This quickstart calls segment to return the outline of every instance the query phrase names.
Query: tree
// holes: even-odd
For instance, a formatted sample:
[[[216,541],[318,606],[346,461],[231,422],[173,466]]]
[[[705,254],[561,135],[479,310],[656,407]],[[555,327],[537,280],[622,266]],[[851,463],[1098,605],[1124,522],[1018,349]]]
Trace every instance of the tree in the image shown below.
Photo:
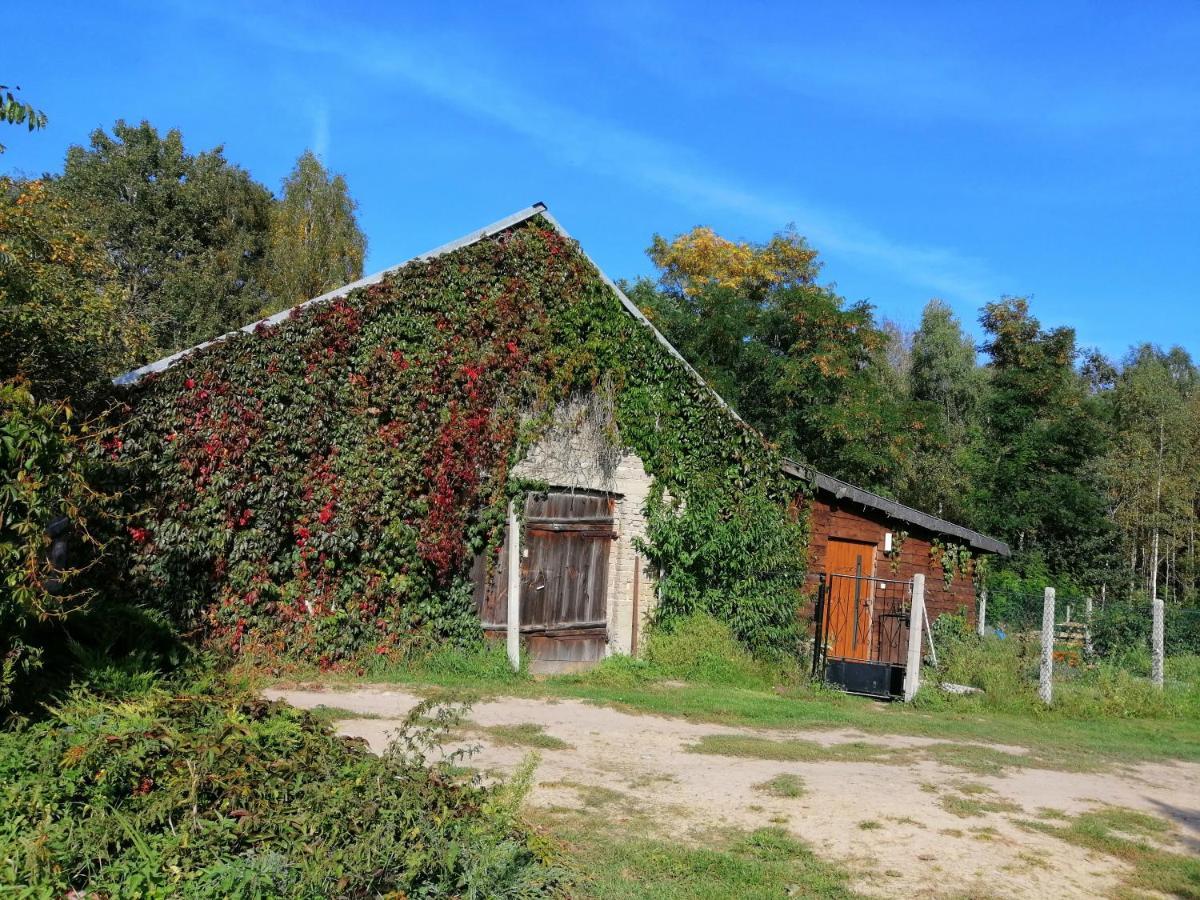
[[[81,611],[95,596],[94,569],[104,554],[103,530],[111,526],[111,497],[104,492],[98,451],[115,452],[117,447],[95,432],[110,386],[107,379],[138,347],[143,331],[123,318],[124,296],[103,245],[80,225],[73,209],[42,180],[22,182],[0,177],[0,713],[42,663],[45,651],[65,648],[65,637],[54,626]],[[51,557],[52,536],[68,554]]]
[[[355,214],[357,204],[350,195],[343,175],[330,175],[312,151],[304,151],[284,183],[282,197],[271,210],[266,282],[271,296],[271,310],[286,308],[361,278],[367,240],[358,225]]]
[[[971,516],[967,501],[969,491],[968,448],[977,440],[978,415],[985,383],[984,372],[976,365],[974,344],[965,334],[949,306],[935,298],[925,306],[919,328],[913,335],[909,379],[910,398],[923,409],[926,427],[919,436],[909,462],[904,497],[911,504],[957,521],[969,521]]]
[[[1174,597],[1195,591],[1197,514],[1200,498],[1200,373],[1182,347],[1166,352],[1149,344],[1131,350],[1106,397],[1114,433],[1113,444],[1103,463],[1114,520],[1118,530],[1131,589],[1143,588],[1150,596]]]
[[[0,177],[0,381],[19,379],[41,399],[70,399],[76,406],[87,407],[108,378],[144,350],[149,339],[144,328],[130,319],[122,286],[102,243],[84,228],[76,211],[43,180],[22,182]]]
[[[894,493],[914,430],[922,427],[894,378],[887,359],[889,337],[875,325],[872,306],[864,302],[848,304],[830,288],[810,284],[773,292],[751,351],[742,402],[749,418],[791,451],[824,471],[867,488],[889,494]]]
[[[703,227],[668,241],[656,235],[647,253],[660,269],[659,285],[644,279],[629,287],[630,295],[682,353],[743,416],[788,451],[833,474],[889,493],[897,480],[915,422],[889,359],[892,338],[877,326],[869,303],[847,304],[832,288],[816,284],[821,267],[816,253],[800,235],[788,230],[761,244],[732,242]]]
[[[91,135],[90,147],[70,147],[59,189],[80,211],[86,224],[100,236],[126,290],[129,314],[149,327],[154,353],[187,347],[247,323],[264,305],[262,266],[267,243],[271,197],[267,190],[252,180],[244,170],[227,162],[220,147],[194,155],[187,153],[178,129],[161,136],[147,121],[135,127],[118,120],[111,136],[99,129]]]
[[[988,336],[982,348],[989,356],[990,389],[983,405],[982,440],[972,449],[970,498],[975,526],[1006,538],[1018,553],[1030,559],[1043,558],[1051,571],[1078,580],[1088,579],[1109,547],[1110,533],[1097,463],[1107,446],[1098,403],[1074,366],[1078,353],[1072,328],[1044,329],[1030,313],[1027,299],[1008,297],[985,306],[980,320]]]
[[[771,288],[813,284],[820,270],[816,251],[809,247],[805,239],[791,229],[777,234],[764,244],[731,241],[716,234],[711,228],[699,226],[669,242],[656,233],[647,254],[661,271],[660,282],[670,292],[695,296],[714,286],[734,291],[754,302],[760,302]]]
[[[44,112],[38,110],[30,104],[19,99],[12,91],[20,91],[19,86],[0,85],[0,122],[4,122],[14,125],[26,124],[29,132],[45,128],[48,123],[48,119]],[[0,153],[5,153],[6,147],[0,142]]]

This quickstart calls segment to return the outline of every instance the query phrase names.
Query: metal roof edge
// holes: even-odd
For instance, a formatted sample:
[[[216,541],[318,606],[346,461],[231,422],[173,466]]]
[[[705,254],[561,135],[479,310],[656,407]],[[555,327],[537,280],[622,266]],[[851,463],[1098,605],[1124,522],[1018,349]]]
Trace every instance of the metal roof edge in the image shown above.
[[[389,274],[415,262],[437,257],[477,242],[537,215],[546,213],[546,205],[540,201],[532,205],[477,230],[397,264],[338,288],[189,348],[174,353],[112,378],[113,385],[124,386],[135,384],[146,375],[163,371],[195,352],[222,342],[241,332],[249,333],[261,326],[271,326],[287,320],[298,310],[342,297],[354,290],[376,284]]]
[[[977,549],[1005,556],[1011,556],[1011,550],[1007,543],[884,497],[818,471],[810,466],[785,458],[782,465],[784,472],[809,483],[818,489],[839,499],[847,499],[876,510],[895,520],[916,525],[926,530],[959,538]]]
[[[659,344],[682,365],[698,384],[709,392],[722,408],[726,410],[742,426],[752,429],[729,403],[718,393],[657,328],[642,311],[603,270],[577,241],[577,250],[592,266],[605,284],[613,291],[629,314],[642,325],[649,329]],[[542,216],[560,235],[569,240],[575,240],[547,209],[543,209]]]

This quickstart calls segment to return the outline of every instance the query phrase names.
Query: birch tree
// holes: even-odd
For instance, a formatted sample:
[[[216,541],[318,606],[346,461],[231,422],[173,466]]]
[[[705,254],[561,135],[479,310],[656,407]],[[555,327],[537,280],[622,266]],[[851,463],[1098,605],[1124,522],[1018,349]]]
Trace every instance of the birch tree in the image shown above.
[[[358,279],[362,274],[367,241],[356,219],[357,202],[351,197],[344,176],[329,173],[312,151],[304,151],[283,184],[282,197],[273,205],[270,221],[270,238],[267,259],[267,285],[272,298],[268,311],[289,307]]]

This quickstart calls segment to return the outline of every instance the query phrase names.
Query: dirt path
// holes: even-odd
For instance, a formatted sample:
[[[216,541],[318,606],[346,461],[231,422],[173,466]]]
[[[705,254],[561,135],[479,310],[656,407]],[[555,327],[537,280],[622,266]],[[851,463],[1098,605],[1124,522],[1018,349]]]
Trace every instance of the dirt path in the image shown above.
[[[878,896],[1090,897],[1110,892],[1120,881],[1122,862],[1019,827],[1014,820],[1035,818],[1053,809],[1072,816],[1106,803],[1172,819],[1178,852],[1200,852],[1200,765],[1155,763],[1117,772],[1075,773],[1032,768],[1011,768],[1003,775],[986,775],[945,764],[924,751],[939,741],[845,731],[793,732],[727,727],[649,715],[635,715],[577,701],[506,698],[477,704],[471,711],[471,742],[483,746],[471,763],[483,771],[511,772],[530,750],[495,742],[484,728],[533,723],[570,748],[542,750],[530,804],[544,809],[576,805],[602,795],[610,817],[636,819],[670,840],[700,840],[713,826],[752,829],[775,824],[789,829],[826,859],[843,863],[855,873],[857,889]],[[386,747],[389,733],[421,698],[399,689],[363,687],[353,690],[268,690],[266,695],[307,709],[325,704],[378,718],[351,718],[338,722],[339,732],[365,738],[376,751]],[[895,749],[888,761],[777,761],[686,752],[684,748],[710,735],[812,740],[831,747],[865,741]],[[777,797],[754,787],[784,773],[801,777],[805,791],[798,797]]]

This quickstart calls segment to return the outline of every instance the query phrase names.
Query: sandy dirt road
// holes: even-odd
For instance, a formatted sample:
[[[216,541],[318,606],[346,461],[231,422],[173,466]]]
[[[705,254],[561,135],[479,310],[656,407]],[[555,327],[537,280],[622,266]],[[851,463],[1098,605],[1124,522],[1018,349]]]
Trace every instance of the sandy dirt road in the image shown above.
[[[542,750],[529,803],[535,809],[577,805],[590,789],[621,800],[609,815],[634,817],[668,840],[700,840],[715,827],[751,829],[772,825],[787,828],[826,859],[846,865],[854,874],[856,889],[877,896],[940,897],[1090,897],[1110,893],[1120,882],[1122,862],[1019,826],[1016,822],[1053,814],[1047,810],[1073,815],[1107,804],[1143,811],[1172,821],[1172,850],[1200,854],[1200,765],[1155,763],[1109,772],[1074,773],[1016,766],[996,775],[967,771],[934,758],[924,750],[940,742],[912,737],[870,735],[849,731],[734,728],[658,716],[632,714],[579,701],[502,698],[474,705],[466,741],[481,747],[470,763],[484,772],[510,773],[530,751],[490,740],[486,728],[532,723],[570,747]],[[271,689],[264,694],[303,708],[333,706],[363,715],[337,722],[339,732],[363,738],[379,752],[420,696],[383,685],[333,691],[316,686],[296,690]],[[865,741],[894,749],[888,761],[777,761],[689,752],[686,748],[712,734],[815,741],[828,746]],[[805,789],[800,797],[777,797],[755,787],[783,773],[801,777]]]

